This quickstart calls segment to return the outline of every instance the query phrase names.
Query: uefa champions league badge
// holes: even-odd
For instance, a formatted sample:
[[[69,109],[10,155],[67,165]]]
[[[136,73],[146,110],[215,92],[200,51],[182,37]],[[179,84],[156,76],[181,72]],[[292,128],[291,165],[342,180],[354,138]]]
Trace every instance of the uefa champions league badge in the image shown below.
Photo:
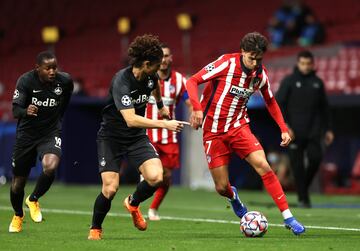
[[[61,87],[59,86],[58,86],[54,89],[54,93],[57,95],[61,95],[63,91]]]
[[[147,84],[148,88],[152,89],[154,86],[154,81],[151,79],[150,78]]]
[[[125,106],[126,106],[126,107],[131,105],[132,102],[130,97],[128,95],[124,95],[121,99],[121,103]]]
[[[19,98],[20,94],[18,90],[19,89],[15,89],[13,96],[13,99],[15,99]]]
[[[215,69],[215,64],[213,63],[208,64],[207,67],[206,65],[204,69],[206,70],[204,71],[210,72]]]

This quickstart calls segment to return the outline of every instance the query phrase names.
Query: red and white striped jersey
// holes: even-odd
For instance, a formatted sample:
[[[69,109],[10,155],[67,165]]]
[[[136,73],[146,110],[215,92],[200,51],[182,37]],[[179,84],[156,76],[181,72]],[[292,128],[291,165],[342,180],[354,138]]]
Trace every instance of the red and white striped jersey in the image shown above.
[[[262,64],[256,70],[249,70],[243,65],[240,53],[233,53],[224,55],[208,65],[194,75],[187,81],[186,86],[194,110],[202,110],[204,113],[203,129],[215,133],[221,133],[226,132],[232,128],[236,128],[250,122],[247,112],[247,103],[252,94],[259,89],[263,97],[270,113],[279,126],[282,132],[287,131],[287,128],[283,119],[281,112],[271,91],[266,69]],[[200,103],[198,100],[197,85],[205,82],[209,82],[204,89]]]
[[[172,70],[168,79],[164,80],[160,80],[162,99],[164,104],[169,110],[171,118],[175,120],[175,113],[176,105],[179,101],[183,95],[186,90],[185,85],[186,80],[182,74],[173,70]],[[176,136],[176,132],[165,129],[147,129],[147,134],[152,143],[158,143],[165,144],[172,143],[177,143],[178,141]],[[157,120],[163,119],[159,115],[157,107],[155,98],[151,95],[146,109],[146,117],[150,119]]]

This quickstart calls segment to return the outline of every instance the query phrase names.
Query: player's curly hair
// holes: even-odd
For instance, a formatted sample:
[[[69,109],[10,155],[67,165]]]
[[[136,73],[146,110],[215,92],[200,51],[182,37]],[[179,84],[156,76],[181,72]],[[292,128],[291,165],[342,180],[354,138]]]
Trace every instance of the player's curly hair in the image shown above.
[[[253,32],[251,33],[247,33],[242,39],[240,43],[240,48],[244,50],[246,52],[265,53],[267,50],[268,45],[268,41],[265,36],[257,32]]]
[[[145,34],[141,36],[137,36],[134,40],[130,45],[128,51],[128,55],[130,59],[130,63],[131,65],[136,67],[140,67],[144,61],[148,60],[152,63],[161,61],[163,57],[163,52],[161,47],[161,43],[158,38],[159,37],[149,34]]]

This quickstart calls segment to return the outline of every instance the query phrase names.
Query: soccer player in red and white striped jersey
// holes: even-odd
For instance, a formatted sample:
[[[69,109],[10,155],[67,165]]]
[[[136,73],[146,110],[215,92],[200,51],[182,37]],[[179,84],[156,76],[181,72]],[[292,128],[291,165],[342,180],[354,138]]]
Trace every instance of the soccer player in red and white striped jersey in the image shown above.
[[[179,146],[176,132],[170,131],[166,129],[147,129],[147,135],[157,151],[162,162],[164,171],[163,183],[157,190],[150,206],[148,214],[149,220],[160,220],[158,209],[165,196],[169,189],[171,182],[171,178],[172,170],[179,167]],[[173,60],[170,48],[164,44],[162,45],[163,55],[164,55],[159,69],[157,73],[159,77],[163,103],[169,110],[171,118],[174,119],[175,115],[176,106],[182,98],[191,112],[192,107],[185,88],[186,79],[182,74],[172,69],[171,65]],[[162,119],[158,112],[158,110],[155,99],[151,95],[146,111],[146,117],[153,120],[158,120]]]
[[[284,147],[290,143],[291,139],[279,107],[271,91],[266,68],[261,62],[268,45],[267,39],[259,33],[253,32],[245,35],[241,41],[241,52],[223,55],[215,61],[211,63],[194,75],[187,81],[186,86],[193,108],[190,120],[191,125],[196,129],[202,126],[203,130],[203,142],[209,168],[213,178],[217,192],[221,195],[228,198],[236,215],[241,217],[248,211],[239,198],[236,187],[231,186],[228,177],[228,165],[231,152],[234,152],[249,163],[261,177],[265,187],[283,215],[285,226],[293,231],[297,235],[303,233],[305,229],[293,216],[289,209],[285,194],[276,176],[267,162],[263,148],[251,131],[249,125],[250,120],[247,113],[247,103],[253,92],[260,91],[265,101],[267,109],[280,128],[282,141],[280,145]],[[209,82],[205,88],[200,102],[199,103],[197,86],[205,82]]]

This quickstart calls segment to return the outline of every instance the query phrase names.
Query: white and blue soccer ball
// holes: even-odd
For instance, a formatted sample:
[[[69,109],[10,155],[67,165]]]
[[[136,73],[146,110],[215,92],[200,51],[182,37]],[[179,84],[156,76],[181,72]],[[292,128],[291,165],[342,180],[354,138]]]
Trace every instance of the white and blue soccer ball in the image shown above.
[[[265,216],[261,213],[257,211],[251,211],[249,212],[248,212],[242,217],[240,227],[241,232],[247,237],[261,237],[267,232],[268,226],[268,222]]]

